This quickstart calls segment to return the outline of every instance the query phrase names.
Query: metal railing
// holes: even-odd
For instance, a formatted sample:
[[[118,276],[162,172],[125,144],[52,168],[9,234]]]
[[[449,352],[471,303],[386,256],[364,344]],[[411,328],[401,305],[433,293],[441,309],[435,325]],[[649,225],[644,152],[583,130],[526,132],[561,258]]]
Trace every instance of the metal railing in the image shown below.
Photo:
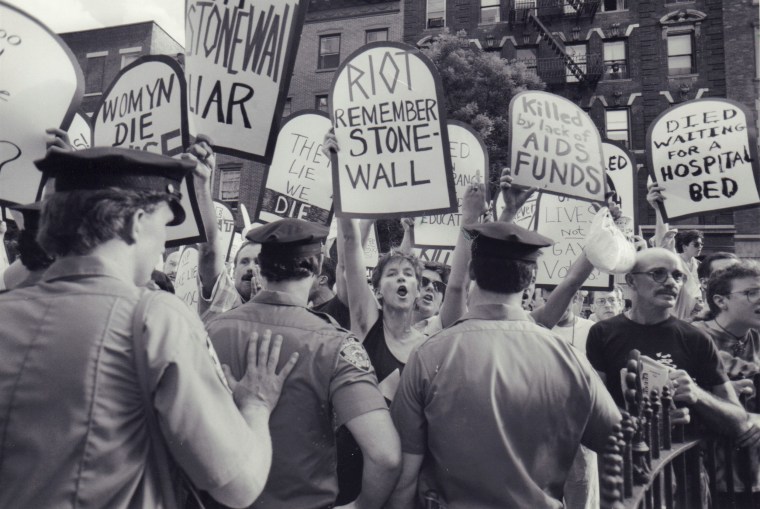
[[[518,0],[512,3],[510,10],[510,20],[512,23],[523,24],[527,22],[527,14],[530,12],[542,18],[551,19],[567,17],[589,17],[593,18],[600,5],[600,0]]]

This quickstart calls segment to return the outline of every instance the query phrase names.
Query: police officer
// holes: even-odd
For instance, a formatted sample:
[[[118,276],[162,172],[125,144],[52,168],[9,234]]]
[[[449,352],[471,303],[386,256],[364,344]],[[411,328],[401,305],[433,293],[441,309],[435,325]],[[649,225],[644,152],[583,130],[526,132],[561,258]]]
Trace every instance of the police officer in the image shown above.
[[[309,291],[321,271],[322,244],[328,233],[326,227],[296,219],[282,219],[247,233],[247,240],[262,244],[258,260],[265,287],[247,303],[208,322],[207,329],[221,360],[230,366],[233,376],[240,376],[246,369],[246,339],[252,330],[269,329],[284,336],[283,353],[299,352],[300,360],[284,387],[281,399],[269,421],[273,442],[273,464],[267,485],[254,507],[314,509],[333,507],[338,491],[334,429],[344,424],[356,438],[364,457],[362,490],[355,504],[362,508],[379,508],[385,502],[397,479],[400,460],[399,442],[384,399],[378,388],[375,374],[364,348],[353,335],[337,326],[332,318],[307,308]]]
[[[522,292],[531,282],[540,248],[551,244],[550,239],[511,224],[500,222],[467,227],[474,236],[469,273],[475,284],[469,295],[469,310],[458,323],[431,337],[411,355],[390,411],[401,438],[403,457],[402,475],[388,507],[412,508],[423,458],[427,462],[423,474],[433,493],[451,507],[479,507],[483,508],[528,507],[561,508],[564,483],[579,443],[599,452],[621,415],[601,381],[580,352],[534,323],[521,307]]]
[[[254,361],[239,382],[225,380],[199,318],[172,294],[143,289],[164,246],[167,225],[180,224],[185,216],[176,189],[196,163],[142,152],[108,148],[97,148],[74,152],[51,151],[36,165],[55,181],[55,192],[44,201],[37,241],[56,259],[37,285],[0,295],[0,497],[0,507],[79,507],[84,508],[177,507],[180,494],[169,476],[179,467],[192,484],[233,507],[249,505],[260,493],[269,470],[272,447],[266,422],[295,359],[291,358],[278,376],[274,371],[282,339],[255,341],[248,348]]]

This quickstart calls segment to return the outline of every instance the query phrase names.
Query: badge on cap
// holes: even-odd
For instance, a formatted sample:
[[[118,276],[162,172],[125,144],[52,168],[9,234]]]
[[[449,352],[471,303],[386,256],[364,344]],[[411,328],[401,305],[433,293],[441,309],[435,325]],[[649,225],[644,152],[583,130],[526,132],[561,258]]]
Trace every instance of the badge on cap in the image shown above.
[[[371,362],[365,349],[356,337],[352,336],[347,336],[342,342],[339,350],[340,356],[354,366],[363,371],[368,372],[371,370]]]

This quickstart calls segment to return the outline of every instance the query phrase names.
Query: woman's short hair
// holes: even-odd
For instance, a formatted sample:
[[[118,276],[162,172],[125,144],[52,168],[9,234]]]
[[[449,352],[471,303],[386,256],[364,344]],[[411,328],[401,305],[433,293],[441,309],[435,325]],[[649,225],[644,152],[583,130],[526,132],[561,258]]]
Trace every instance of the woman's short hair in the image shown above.
[[[682,253],[685,246],[689,245],[696,240],[704,239],[703,233],[698,230],[684,230],[677,233],[675,237],[675,246],[678,253]]]
[[[710,313],[707,319],[713,319],[720,314],[722,310],[718,306],[714,301],[714,295],[728,295],[732,290],[732,282],[737,279],[752,278],[760,277],[760,266],[755,262],[744,260],[713,273],[710,277],[707,284],[706,298]]]
[[[390,263],[395,262],[406,261],[411,264],[415,272],[415,276],[418,282],[421,282],[423,266],[416,256],[396,250],[393,250],[382,255],[377,264],[372,270],[371,283],[373,288],[377,289],[384,270]]]

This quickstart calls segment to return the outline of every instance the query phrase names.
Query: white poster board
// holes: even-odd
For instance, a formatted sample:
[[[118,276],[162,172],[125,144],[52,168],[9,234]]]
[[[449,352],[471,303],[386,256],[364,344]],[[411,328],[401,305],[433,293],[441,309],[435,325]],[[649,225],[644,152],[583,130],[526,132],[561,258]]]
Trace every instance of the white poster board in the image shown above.
[[[323,111],[303,111],[295,114],[288,118],[280,129],[272,162],[267,174],[263,195],[259,203],[258,220],[268,223],[283,218],[297,218],[324,225],[328,225],[332,216],[333,194],[330,158],[322,154],[322,142],[331,125],[329,118]]]
[[[424,247],[420,248],[413,248],[413,252],[422,262],[429,261],[437,262],[449,266],[451,265],[451,258],[453,254],[453,249],[428,247]]]
[[[332,157],[335,209],[338,216],[371,218],[412,217],[427,214],[442,214],[456,211],[456,198],[440,79],[433,64],[415,48],[401,43],[378,42],[365,45],[347,58],[336,73],[332,86],[329,109],[340,151]]]
[[[456,244],[461,226],[462,206],[464,196],[467,189],[475,183],[483,183],[484,175],[488,175],[489,167],[487,149],[478,133],[470,126],[462,122],[450,119],[447,123],[449,138],[450,154],[453,168],[455,188],[457,199],[457,211],[453,213],[440,214],[417,217],[412,232],[412,244],[417,247],[444,247],[453,249]]]
[[[237,232],[233,234],[230,246],[226,260],[229,263],[233,264],[236,256],[240,248],[246,240],[241,233]]]
[[[13,6],[0,1],[0,101],[0,203],[28,203],[36,201],[41,197],[42,174],[34,165],[34,161],[43,158],[46,152],[46,128],[57,127],[67,130],[81,102],[83,94],[84,78],[76,59],[66,44],[55,34],[39,21]]]
[[[89,148],[93,146],[92,141],[92,129],[89,117],[82,112],[77,112],[74,117],[70,126],[67,132],[71,144],[74,150],[81,150]]]
[[[567,99],[550,93],[538,91],[525,91],[514,96],[510,103],[510,157],[513,180],[515,184],[535,187],[546,192],[591,201],[603,201],[606,188],[601,138],[593,121],[581,108]]]
[[[174,283],[175,294],[187,304],[192,309],[197,311],[198,307],[198,285],[197,281],[198,259],[198,251],[195,247],[189,246],[184,246],[181,251]]]
[[[371,269],[378,265],[379,257],[379,245],[377,239],[376,227],[374,225],[369,231],[366,243],[363,251],[365,264],[365,268]]]
[[[620,208],[622,215],[621,220],[627,223],[626,228],[634,231],[637,225],[636,220],[636,179],[637,167],[634,155],[616,142],[605,140],[603,146],[606,176],[608,180],[608,191],[614,191],[617,197],[616,202]]]
[[[187,0],[185,10],[185,69],[188,87],[188,106],[190,113],[190,129],[193,136],[203,134],[212,137],[217,152],[268,163],[271,159],[279,123],[287,94],[308,1],[304,0],[237,0],[233,2],[209,2],[205,0]]]
[[[665,221],[680,219],[722,210],[737,209],[757,206],[760,202],[757,178],[760,167],[758,162],[757,133],[753,126],[753,116],[743,105],[727,99],[712,98],[689,101],[665,110],[650,126],[647,135],[647,140],[650,176],[663,188],[662,194],[665,199],[660,208]]]
[[[213,203],[215,211],[217,226],[221,239],[220,240],[221,245],[224,246],[227,259],[232,248],[233,240],[235,233],[235,220],[232,212],[226,204],[215,200]]]
[[[168,56],[143,56],[122,69],[102,97],[93,116],[93,145],[101,147],[116,147],[146,151],[169,156],[180,155],[189,145],[186,108],[186,92],[181,66]],[[181,203],[187,216],[183,224],[167,227],[167,248],[206,241],[205,232],[195,194],[193,179],[191,173],[182,183],[180,191],[182,195]]]

